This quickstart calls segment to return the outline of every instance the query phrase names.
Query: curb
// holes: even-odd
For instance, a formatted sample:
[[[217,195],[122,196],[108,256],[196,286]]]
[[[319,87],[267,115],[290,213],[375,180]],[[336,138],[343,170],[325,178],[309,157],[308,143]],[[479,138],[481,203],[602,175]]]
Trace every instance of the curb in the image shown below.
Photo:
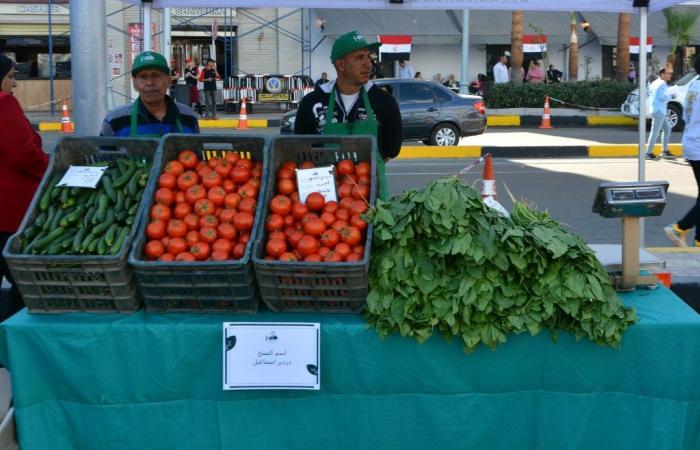
[[[552,127],[559,127],[634,126],[638,123],[637,119],[624,116],[551,116]],[[541,123],[541,116],[529,115],[495,115],[487,117],[487,127],[516,127],[529,128],[538,127]],[[199,119],[200,128],[224,128],[228,127],[237,128],[238,119],[220,119],[215,121]],[[258,128],[279,127],[281,119],[248,119],[248,128]],[[32,124],[39,131],[60,131],[60,122],[41,122]]]
[[[598,144],[586,146],[513,146],[509,147],[489,146],[402,146],[400,154],[396,159],[477,158],[487,153],[496,158],[603,158],[637,158],[639,149],[636,144]],[[682,157],[682,144],[669,144],[669,150],[675,157]],[[661,152],[661,145],[657,144],[655,148],[656,155]]]

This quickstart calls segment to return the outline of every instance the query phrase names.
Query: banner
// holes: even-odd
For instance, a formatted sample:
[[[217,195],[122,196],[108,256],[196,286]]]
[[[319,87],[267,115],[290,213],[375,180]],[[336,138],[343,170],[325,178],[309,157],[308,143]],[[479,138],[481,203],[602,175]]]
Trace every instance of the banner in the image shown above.
[[[130,60],[133,64],[133,61],[138,54],[142,52],[143,46],[143,23],[130,23],[128,26]],[[152,50],[160,53],[159,46],[159,39],[152,39]],[[151,23],[151,34],[155,35],[157,31],[156,23]]]
[[[629,52],[632,54],[640,54],[640,37],[629,37]],[[653,47],[653,37],[649,36],[647,38],[646,52],[651,54]]]
[[[543,35],[523,35],[523,53],[542,53],[547,51],[547,37]]]

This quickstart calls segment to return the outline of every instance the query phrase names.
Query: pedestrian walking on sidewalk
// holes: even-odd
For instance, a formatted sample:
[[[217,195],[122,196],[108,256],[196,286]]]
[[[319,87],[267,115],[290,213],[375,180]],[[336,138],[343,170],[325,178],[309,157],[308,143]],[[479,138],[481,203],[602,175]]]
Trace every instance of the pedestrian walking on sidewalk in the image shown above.
[[[204,83],[205,106],[208,119],[216,119],[216,111],[217,107],[216,100],[216,91],[217,93],[216,81],[220,79],[220,76],[216,68],[215,60],[209,58],[207,61],[207,67],[200,73],[199,80]]]
[[[189,100],[190,106],[195,103],[196,110],[201,116],[202,112],[202,108],[200,102],[199,96],[199,92],[197,88],[198,78],[198,70],[195,64],[191,58],[187,58],[186,62],[186,66],[184,74],[185,81],[189,88]]]
[[[686,106],[683,112],[683,118],[686,124],[682,139],[683,156],[689,163],[692,168],[698,190],[695,203],[681,220],[664,228],[666,235],[678,246],[686,246],[685,236],[695,227],[694,247],[700,247],[700,231],[698,227],[700,223],[700,80],[695,80],[689,85],[686,97]],[[700,74],[700,55],[694,59],[694,69]]]
[[[672,157],[669,151],[669,145],[671,130],[671,125],[667,118],[667,106],[669,100],[676,97],[676,93],[669,93],[667,83],[671,79],[673,72],[671,68],[662,68],[659,72],[659,76],[650,86],[650,95],[652,99],[652,105],[651,109],[652,119],[652,127],[647,145],[646,154],[646,159],[656,160],[657,156],[653,152],[654,147],[661,131],[662,138],[662,155],[665,157]]]
[[[15,62],[10,58],[0,53],[0,137],[0,189],[3,193],[0,198],[0,283],[4,276],[11,284],[13,282],[9,269],[2,255],[2,250],[10,236],[16,232],[47,167],[48,159],[42,148],[42,140],[25,116],[19,103],[12,93],[17,84],[15,80]],[[0,321],[12,315],[25,306],[18,288],[13,284],[10,290],[9,299],[0,303]]]
[[[100,135],[105,136],[132,137],[160,137],[168,133],[199,133],[199,125],[194,113],[190,106],[178,103],[166,94],[170,83],[170,68],[165,58],[157,52],[146,51],[139,54],[134,60],[131,72],[134,87],[139,94],[138,98],[130,104],[118,107],[107,113],[103,123]]]

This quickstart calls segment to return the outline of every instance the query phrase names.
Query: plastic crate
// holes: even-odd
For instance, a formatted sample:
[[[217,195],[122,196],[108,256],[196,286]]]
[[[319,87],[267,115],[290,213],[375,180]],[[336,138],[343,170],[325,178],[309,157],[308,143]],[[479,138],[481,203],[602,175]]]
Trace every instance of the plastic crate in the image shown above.
[[[158,139],[130,139],[106,137],[64,137],[57,145],[51,157],[48,168],[24,217],[18,233],[11,237],[2,252],[30,313],[93,312],[134,312],[140,305],[135,277],[128,263],[129,246],[138,227],[145,198],[153,196],[146,185],[134,223],[119,253],[115,255],[64,255],[58,256],[21,254],[22,234],[27,226],[32,224],[40,211],[39,204],[42,195],[54,174],[65,172],[69,166],[105,161],[112,161],[125,156],[154,163],[149,178],[154,174],[155,166],[159,166]]]
[[[129,257],[129,261],[135,272],[140,292],[147,310],[153,312],[256,313],[260,298],[250,257],[254,236],[261,220],[261,207],[256,210],[254,227],[243,257],[239,260],[222,261],[176,262],[149,261],[144,258],[143,252],[147,239],[145,232],[153,199],[151,195],[146,201],[140,227]],[[263,161],[263,174],[260,189],[260,199],[265,189],[268,169],[266,156],[269,140],[265,136],[245,135],[209,135],[167,134],[161,141],[161,162],[157,170],[158,174],[167,162],[175,159],[181,150],[188,149],[195,151],[200,159],[206,160],[216,157],[221,157],[228,152],[237,152],[256,161]],[[156,175],[148,184],[153,194],[158,180]]]
[[[253,262],[262,298],[268,307],[275,312],[359,313],[365,307],[368,290],[368,275],[372,228],[370,223],[366,232],[365,252],[362,261],[333,263],[276,261],[263,259],[268,234],[264,226],[259,226],[253,255]],[[305,160],[313,161],[317,166],[334,164],[345,159],[370,162],[372,173],[371,181],[370,204],[374,203],[376,196],[376,139],[371,136],[282,136],[273,138],[270,155],[270,176],[260,208],[264,210],[264,219],[268,218],[267,206],[276,192],[276,173],[283,163],[290,160],[299,163]]]

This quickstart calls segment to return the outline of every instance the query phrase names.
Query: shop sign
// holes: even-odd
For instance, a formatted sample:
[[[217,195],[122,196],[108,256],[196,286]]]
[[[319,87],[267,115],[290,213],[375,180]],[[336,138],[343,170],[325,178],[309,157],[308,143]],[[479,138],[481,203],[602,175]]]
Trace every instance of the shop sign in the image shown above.
[[[257,100],[263,102],[290,102],[290,97],[289,93],[258,93],[257,96]]]
[[[235,8],[216,8],[194,7],[179,7],[175,8],[171,8],[171,14],[174,16],[192,17],[205,16],[212,17],[210,16],[224,17],[226,14],[226,10],[229,9],[233,16],[236,16],[236,12]]]
[[[48,14],[48,4],[29,3],[24,4],[0,4],[0,15],[11,14]],[[65,6],[54,4],[51,8],[51,15],[69,15],[69,9]]]
[[[320,390],[320,323],[223,322],[223,390],[282,389]]]

